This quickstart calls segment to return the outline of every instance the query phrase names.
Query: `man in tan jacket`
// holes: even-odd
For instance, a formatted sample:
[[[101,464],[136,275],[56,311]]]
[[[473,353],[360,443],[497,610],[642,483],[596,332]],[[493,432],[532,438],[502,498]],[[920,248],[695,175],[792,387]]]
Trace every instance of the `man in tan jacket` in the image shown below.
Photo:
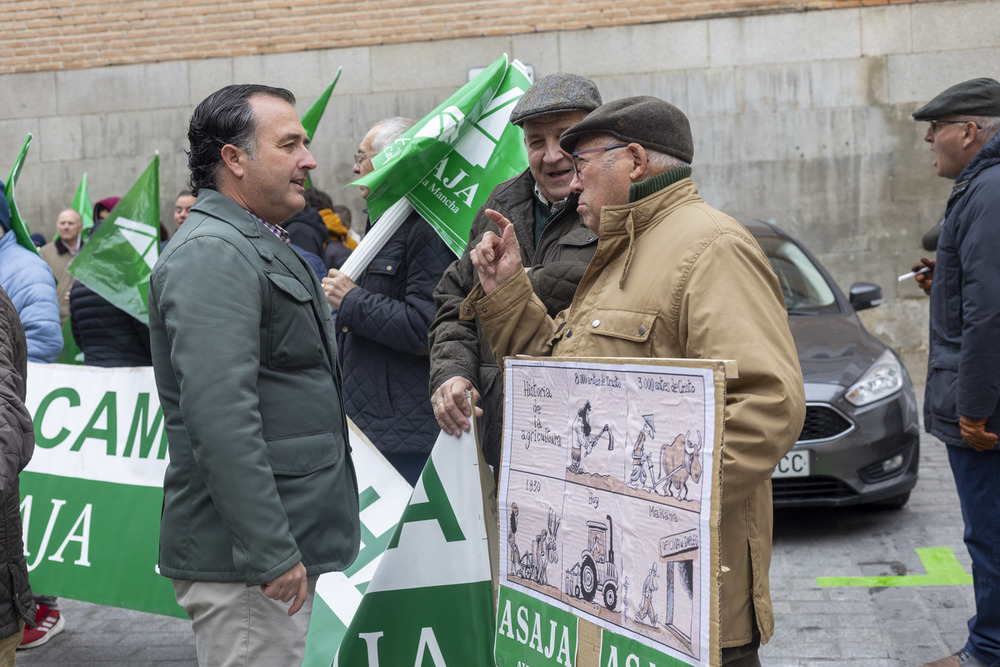
[[[690,177],[693,143],[687,118],[678,108],[654,97],[634,97],[605,104],[563,134],[559,145],[573,156],[575,172],[571,190],[579,194],[578,209],[587,227],[598,234],[598,247],[568,309],[551,318],[523,273],[517,239],[508,221],[494,211],[487,214],[498,224],[500,236],[489,232],[470,254],[481,281],[462,305],[462,318],[478,317],[497,358],[518,354],[549,356],[689,358],[736,359],[740,376],[727,382],[722,468],[720,583],[722,665],[758,666],[757,649],[772,636],[774,623],[768,583],[772,533],[771,473],[800,434],[806,410],[802,377],[779,284],[765,256],[749,232],[734,219],[704,203]]]
[[[69,315],[69,301],[68,296],[75,278],[68,272],[67,267],[76,256],[84,244],[82,236],[83,226],[82,218],[79,212],[71,208],[67,208],[60,212],[57,219],[57,238],[40,248],[39,253],[50,267],[55,275],[57,282],[57,294],[60,310],[60,323],[64,325]]]

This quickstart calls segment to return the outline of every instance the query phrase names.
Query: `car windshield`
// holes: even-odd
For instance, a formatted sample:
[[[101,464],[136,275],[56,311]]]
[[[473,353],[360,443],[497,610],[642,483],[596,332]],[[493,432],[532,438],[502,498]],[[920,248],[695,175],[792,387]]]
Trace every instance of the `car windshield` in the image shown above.
[[[772,236],[764,236],[757,239],[778,278],[787,308],[792,314],[812,314],[824,310],[828,312],[836,309],[836,297],[824,277],[807,255],[795,244],[788,239]]]

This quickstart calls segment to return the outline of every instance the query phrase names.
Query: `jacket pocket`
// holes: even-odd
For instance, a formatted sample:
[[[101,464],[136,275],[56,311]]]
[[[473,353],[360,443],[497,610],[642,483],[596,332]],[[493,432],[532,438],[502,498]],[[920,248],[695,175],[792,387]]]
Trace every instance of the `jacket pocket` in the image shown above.
[[[375,258],[368,267],[361,286],[373,293],[398,296],[395,291],[398,276],[402,276],[403,259],[399,257],[381,256]]]
[[[265,313],[267,332],[267,363],[270,368],[283,369],[303,368],[317,365],[323,362],[323,341],[319,333],[312,305],[312,296],[309,290],[292,276],[268,272],[267,277],[270,284],[270,313]]]
[[[621,340],[636,344],[647,350],[651,344],[651,334],[657,314],[652,311],[629,311],[609,309],[593,309],[590,321],[585,324],[592,334]]]
[[[928,402],[928,408],[935,418],[943,422],[958,423],[957,395],[958,391],[958,373],[959,355],[957,351],[947,350],[937,350],[929,363],[931,370],[928,375],[927,386],[925,398]]]
[[[300,476],[307,475],[335,464],[343,457],[344,451],[343,439],[328,431],[324,432],[286,437],[266,440],[269,463],[274,474],[282,476]]]

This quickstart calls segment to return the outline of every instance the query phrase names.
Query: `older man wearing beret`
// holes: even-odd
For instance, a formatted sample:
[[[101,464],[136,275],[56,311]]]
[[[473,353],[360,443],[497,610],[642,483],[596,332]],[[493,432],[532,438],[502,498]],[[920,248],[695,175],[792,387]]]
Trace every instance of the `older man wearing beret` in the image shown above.
[[[455,435],[470,428],[471,409],[464,396],[469,390],[479,408],[480,441],[486,461],[495,468],[499,465],[502,421],[502,381],[499,368],[475,321],[460,320],[460,304],[478,280],[468,254],[487,230],[496,228],[483,212],[493,208],[512,221],[532,286],[552,316],[569,305],[578,283],[596,248],[596,235],[585,227],[576,211],[576,199],[569,189],[574,175],[571,157],[558,146],[561,134],[602,104],[600,95],[593,81],[575,74],[559,73],[542,78],[528,89],[512,110],[510,122],[522,128],[530,166],[522,174],[497,186],[473,222],[466,251],[445,272],[434,293],[437,315],[429,331],[431,368],[430,383],[434,413],[442,430]]]
[[[497,358],[516,354],[593,357],[710,358],[737,360],[739,377],[727,382],[722,471],[720,572],[721,590],[720,646],[723,665],[758,665],[757,648],[773,634],[774,621],[768,585],[772,527],[771,473],[801,432],[805,410],[802,377],[779,284],[763,252],[741,223],[703,202],[690,176],[694,148],[688,120],[678,108],[658,98],[643,96],[608,102],[563,134],[559,145],[573,156],[575,171],[572,190],[579,195],[578,210],[588,228],[599,236],[597,249],[568,309],[551,318],[533,292],[521,265],[517,239],[508,221],[497,212],[486,212],[498,224],[500,236],[488,232],[470,255],[481,282],[464,303],[462,317],[478,317]]]
[[[955,654],[927,664],[923,667],[976,667],[1000,665],[1000,448],[996,447],[1000,425],[1000,345],[996,344],[1000,323],[1000,272],[997,268],[1000,246],[1000,83],[991,78],[976,78],[950,87],[913,114],[915,120],[929,122],[924,138],[934,153],[937,176],[955,180],[941,229],[936,260],[924,258],[915,270],[928,266],[932,270],[917,276],[918,282],[930,295],[929,363],[924,406],[926,430],[946,443],[965,524],[965,543],[972,559],[976,613],[968,622],[969,636],[965,646]]]

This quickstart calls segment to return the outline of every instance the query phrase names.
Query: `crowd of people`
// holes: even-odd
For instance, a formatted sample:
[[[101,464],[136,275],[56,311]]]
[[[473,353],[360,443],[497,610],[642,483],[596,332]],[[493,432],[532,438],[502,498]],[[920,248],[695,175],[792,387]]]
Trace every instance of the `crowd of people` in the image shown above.
[[[59,356],[66,321],[87,365],[153,366],[169,445],[160,538],[160,573],[172,580],[178,601],[192,619],[200,665],[294,664],[302,658],[316,578],[352,563],[360,541],[358,490],[346,429],[349,417],[406,480],[415,485],[440,431],[456,436],[476,425],[485,460],[499,473],[502,443],[503,382],[497,360],[509,355],[736,359],[740,376],[727,381],[721,501],[721,665],[759,665],[758,649],[775,631],[768,585],[772,516],[770,476],[801,430],[806,407],[801,374],[780,287],[757,241],[735,220],[702,200],[691,174],[696,145],[687,116],[673,104],[647,95],[604,102],[593,80],[561,72],[536,81],[515,105],[509,121],[522,129],[529,167],[496,187],[474,220],[465,252],[456,259],[426,220],[413,212],[357,277],[340,271],[356,244],[349,211],[306,183],[315,163],[290,91],[261,85],[229,85],[200,102],[189,123],[191,187],[175,199],[173,237],[164,239],[150,280],[148,324],[125,314],[66,270],[87,241],[80,212],[68,207],[56,219],[57,236],[36,254],[16,245],[5,200],[0,200],[0,419],[4,513],[19,530],[17,475],[30,458],[33,436],[24,406],[25,361],[52,362]],[[931,297],[930,361],[925,406],[927,429],[946,443],[958,487],[974,571],[977,612],[965,647],[932,667],[1000,665],[1000,558],[996,484],[1000,476],[1000,387],[993,333],[1000,322],[1000,295],[992,265],[1000,246],[1000,82],[976,78],[948,89],[913,115],[931,124],[924,138],[935,151],[937,174],[957,181],[942,225],[936,259],[923,258],[916,280]],[[1,555],[17,575],[0,609],[0,655],[45,642],[65,625],[54,598],[31,598],[20,544],[4,533]],[[375,169],[372,159],[414,124],[411,119],[378,119],[360,141],[353,172],[361,177]],[[107,198],[93,208],[94,229],[114,211],[118,198]]]

